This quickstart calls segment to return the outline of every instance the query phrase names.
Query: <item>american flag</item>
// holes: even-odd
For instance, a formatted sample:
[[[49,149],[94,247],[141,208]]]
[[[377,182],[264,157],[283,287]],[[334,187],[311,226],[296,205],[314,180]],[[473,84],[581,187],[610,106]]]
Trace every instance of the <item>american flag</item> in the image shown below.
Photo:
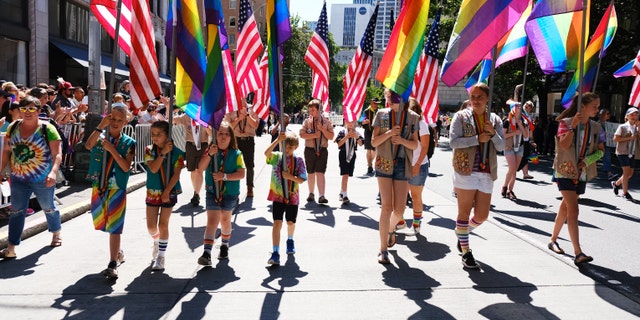
[[[258,68],[258,59],[264,49],[253,13],[250,4],[248,0],[241,0],[239,10],[238,33],[238,44],[236,52],[236,59],[237,81],[239,85],[243,96],[255,91],[262,86]]]
[[[369,79],[372,67],[372,57],[375,31],[378,12],[378,5],[375,6],[374,12],[370,19],[365,32],[356,53],[349,66],[343,81],[344,94],[342,103],[343,105],[344,115],[348,122],[357,120],[362,108],[366,94],[366,89]]]
[[[312,97],[320,99],[323,103],[323,108],[325,112],[329,112],[330,110],[328,95],[329,74],[328,26],[326,8],[326,2],[325,2],[322,9],[318,23],[304,58],[307,63],[312,69],[312,85],[313,83]]]
[[[155,40],[148,2],[144,0],[123,0],[122,2],[118,44],[130,58],[130,70],[131,98],[136,107],[142,106],[161,94],[157,57],[155,49]],[[113,37],[115,33],[116,13],[116,0],[92,0],[91,5],[92,11],[105,30]]]
[[[631,92],[628,104],[636,107],[640,107],[640,75],[636,75],[636,76]]]
[[[414,79],[411,95],[418,101],[422,109],[425,120],[429,123],[436,123],[439,108],[438,97],[438,81],[439,77],[438,73],[439,65],[437,57],[438,51],[439,36],[438,36],[441,11],[439,10],[430,29],[427,41],[425,44],[423,53],[421,55]]]
[[[633,67],[637,74],[640,74],[640,51],[639,51],[635,60],[634,61]]]
[[[253,104],[254,112],[262,119],[266,121],[269,115],[270,95],[269,85],[268,68],[268,52],[265,51],[260,62],[259,67],[259,71],[260,73],[258,77],[262,83],[262,87],[255,92],[253,100]]]

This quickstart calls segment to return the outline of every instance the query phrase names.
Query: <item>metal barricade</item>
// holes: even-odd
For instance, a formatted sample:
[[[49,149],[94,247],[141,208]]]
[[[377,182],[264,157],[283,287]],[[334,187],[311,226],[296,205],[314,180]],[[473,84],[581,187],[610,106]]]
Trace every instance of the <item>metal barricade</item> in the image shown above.
[[[69,147],[68,153],[62,155],[61,169],[66,170],[71,170],[74,165],[74,148],[75,144],[82,140],[82,136],[84,133],[84,123],[75,123],[73,124],[66,124],[61,128],[68,143]]]
[[[145,149],[147,146],[152,144],[150,130],[151,124],[136,124],[132,137],[136,140],[136,153],[134,161],[133,172],[138,172],[138,168],[140,168],[142,172],[146,172],[146,171],[143,165]],[[125,131],[126,134],[130,134],[129,133]]]

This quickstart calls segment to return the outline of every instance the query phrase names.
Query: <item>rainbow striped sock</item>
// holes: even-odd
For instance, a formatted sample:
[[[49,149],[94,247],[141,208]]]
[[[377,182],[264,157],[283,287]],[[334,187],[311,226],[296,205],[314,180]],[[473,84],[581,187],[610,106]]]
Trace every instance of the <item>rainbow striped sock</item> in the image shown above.
[[[422,212],[413,212],[413,224],[412,222],[413,227],[420,227],[420,225],[422,217]]]
[[[211,239],[205,238],[203,242],[204,244],[204,250],[207,252],[211,253],[212,247],[213,249],[214,239]]]
[[[472,231],[481,225],[484,222],[477,222],[479,221],[475,220],[475,217],[472,217],[469,222],[470,231]]]
[[[231,235],[230,233],[228,234],[221,234],[221,241],[223,244],[227,244],[227,245],[229,244],[229,240],[230,240]]]
[[[455,232],[459,242],[462,249],[462,253],[464,254],[469,251],[469,221],[460,220],[456,220],[456,227]]]

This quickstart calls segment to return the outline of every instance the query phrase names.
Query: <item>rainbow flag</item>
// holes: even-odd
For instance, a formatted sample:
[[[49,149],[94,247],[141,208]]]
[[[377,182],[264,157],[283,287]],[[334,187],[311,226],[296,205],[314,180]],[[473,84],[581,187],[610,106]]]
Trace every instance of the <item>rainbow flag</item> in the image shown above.
[[[380,63],[376,76],[377,80],[384,84],[384,86],[401,95],[407,99],[411,91],[415,73],[424,45],[424,36],[427,26],[428,20],[429,0],[407,0],[404,3],[389,39],[389,43]]]
[[[441,71],[441,80],[449,86],[453,86],[465,76],[498,42],[516,23],[528,5],[529,0],[463,0],[449,43]]]
[[[558,73],[578,69],[579,45],[581,41],[582,33],[583,0],[538,0],[528,20],[525,24],[525,29],[542,71],[546,74]],[[587,25],[585,32],[589,30],[587,13]]]
[[[291,36],[291,28],[289,16],[289,11],[286,0],[267,0],[267,45],[268,57],[269,79],[270,96],[271,106],[278,115],[283,107],[280,95],[280,89],[282,85],[280,82],[280,74],[279,65],[284,57],[282,50],[282,46]]]
[[[583,82],[582,92],[591,91],[594,82],[597,75],[597,68],[599,60],[606,54],[606,50],[608,46],[612,41],[617,29],[617,18],[615,8],[612,1],[604,14],[586,49],[585,54]],[[577,69],[573,76],[572,80],[564,94],[561,102],[566,109],[570,106],[574,96],[577,92],[580,80],[580,73]]]
[[[165,41],[168,48],[175,50],[176,60],[176,105],[184,109],[187,114],[194,119],[199,119],[197,115],[201,105],[205,79],[206,57],[203,36],[198,11],[197,0],[171,0],[169,7],[167,22],[167,29]],[[177,36],[175,46],[172,38],[174,18],[176,20]]]
[[[489,53],[485,58],[484,57],[474,70],[470,76],[465,84],[465,88],[469,91],[476,84],[481,82],[486,83],[491,71],[491,67],[492,61],[491,56]]]
[[[636,72],[633,67],[636,60],[634,59],[632,60],[631,60],[622,67],[616,71],[613,74],[615,78],[633,76],[639,75]]]
[[[204,95],[203,102],[196,119],[204,124],[213,126],[217,131],[226,112],[226,88],[223,61],[223,45],[227,43],[226,35],[224,31],[224,20],[222,6],[219,0],[205,0],[205,16],[207,27],[207,62],[204,85]]]
[[[496,60],[496,68],[502,64],[509,61],[524,57],[528,50],[528,39],[524,29],[524,25],[531,13],[533,5],[533,0],[528,0],[528,5],[520,18],[512,28],[498,43],[498,50],[499,54]]]

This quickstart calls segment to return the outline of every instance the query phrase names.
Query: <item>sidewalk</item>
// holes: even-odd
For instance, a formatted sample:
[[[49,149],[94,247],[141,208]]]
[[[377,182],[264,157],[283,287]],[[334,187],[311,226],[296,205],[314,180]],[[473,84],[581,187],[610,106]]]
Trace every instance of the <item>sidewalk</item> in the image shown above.
[[[255,198],[245,199],[246,189],[242,187],[241,204],[234,216],[229,260],[214,261],[213,268],[199,266],[196,262],[202,251],[202,239],[206,217],[203,208],[189,205],[192,189],[186,170],[181,180],[184,192],[180,197],[170,224],[170,239],[164,273],[150,272],[151,242],[145,223],[144,187],[129,193],[126,220],[122,243],[127,259],[120,269],[120,278],[114,282],[107,281],[99,274],[107,265],[107,235],[93,230],[90,214],[86,214],[90,191],[62,197],[64,216],[78,216],[63,224],[63,247],[49,249],[50,233],[35,233],[18,247],[19,260],[0,262],[0,308],[4,318],[37,319],[214,319],[584,319],[636,319],[640,314],[640,304],[580,273],[570,260],[553,254],[541,242],[504,227],[492,217],[470,236],[474,254],[483,267],[481,271],[463,270],[453,231],[457,209],[455,200],[451,195],[450,152],[438,148],[423,196],[427,207],[420,237],[399,236],[397,245],[390,250],[392,265],[384,266],[377,263],[379,205],[376,201],[377,183],[375,178],[366,176],[364,150],[358,150],[358,166],[349,186],[350,205],[343,207],[338,204],[339,181],[336,144],[330,146],[327,179],[329,206],[301,203],[295,237],[297,253],[287,257],[281,248],[281,267],[269,268],[266,263],[271,250],[271,221],[270,204],[266,199],[271,168],[265,165],[263,151],[269,141],[268,135],[257,139]],[[132,175],[130,187],[144,184],[144,174]],[[306,197],[308,187],[302,186],[302,199]],[[405,215],[409,219],[411,210],[407,208]],[[212,256],[217,255],[217,242]]]

